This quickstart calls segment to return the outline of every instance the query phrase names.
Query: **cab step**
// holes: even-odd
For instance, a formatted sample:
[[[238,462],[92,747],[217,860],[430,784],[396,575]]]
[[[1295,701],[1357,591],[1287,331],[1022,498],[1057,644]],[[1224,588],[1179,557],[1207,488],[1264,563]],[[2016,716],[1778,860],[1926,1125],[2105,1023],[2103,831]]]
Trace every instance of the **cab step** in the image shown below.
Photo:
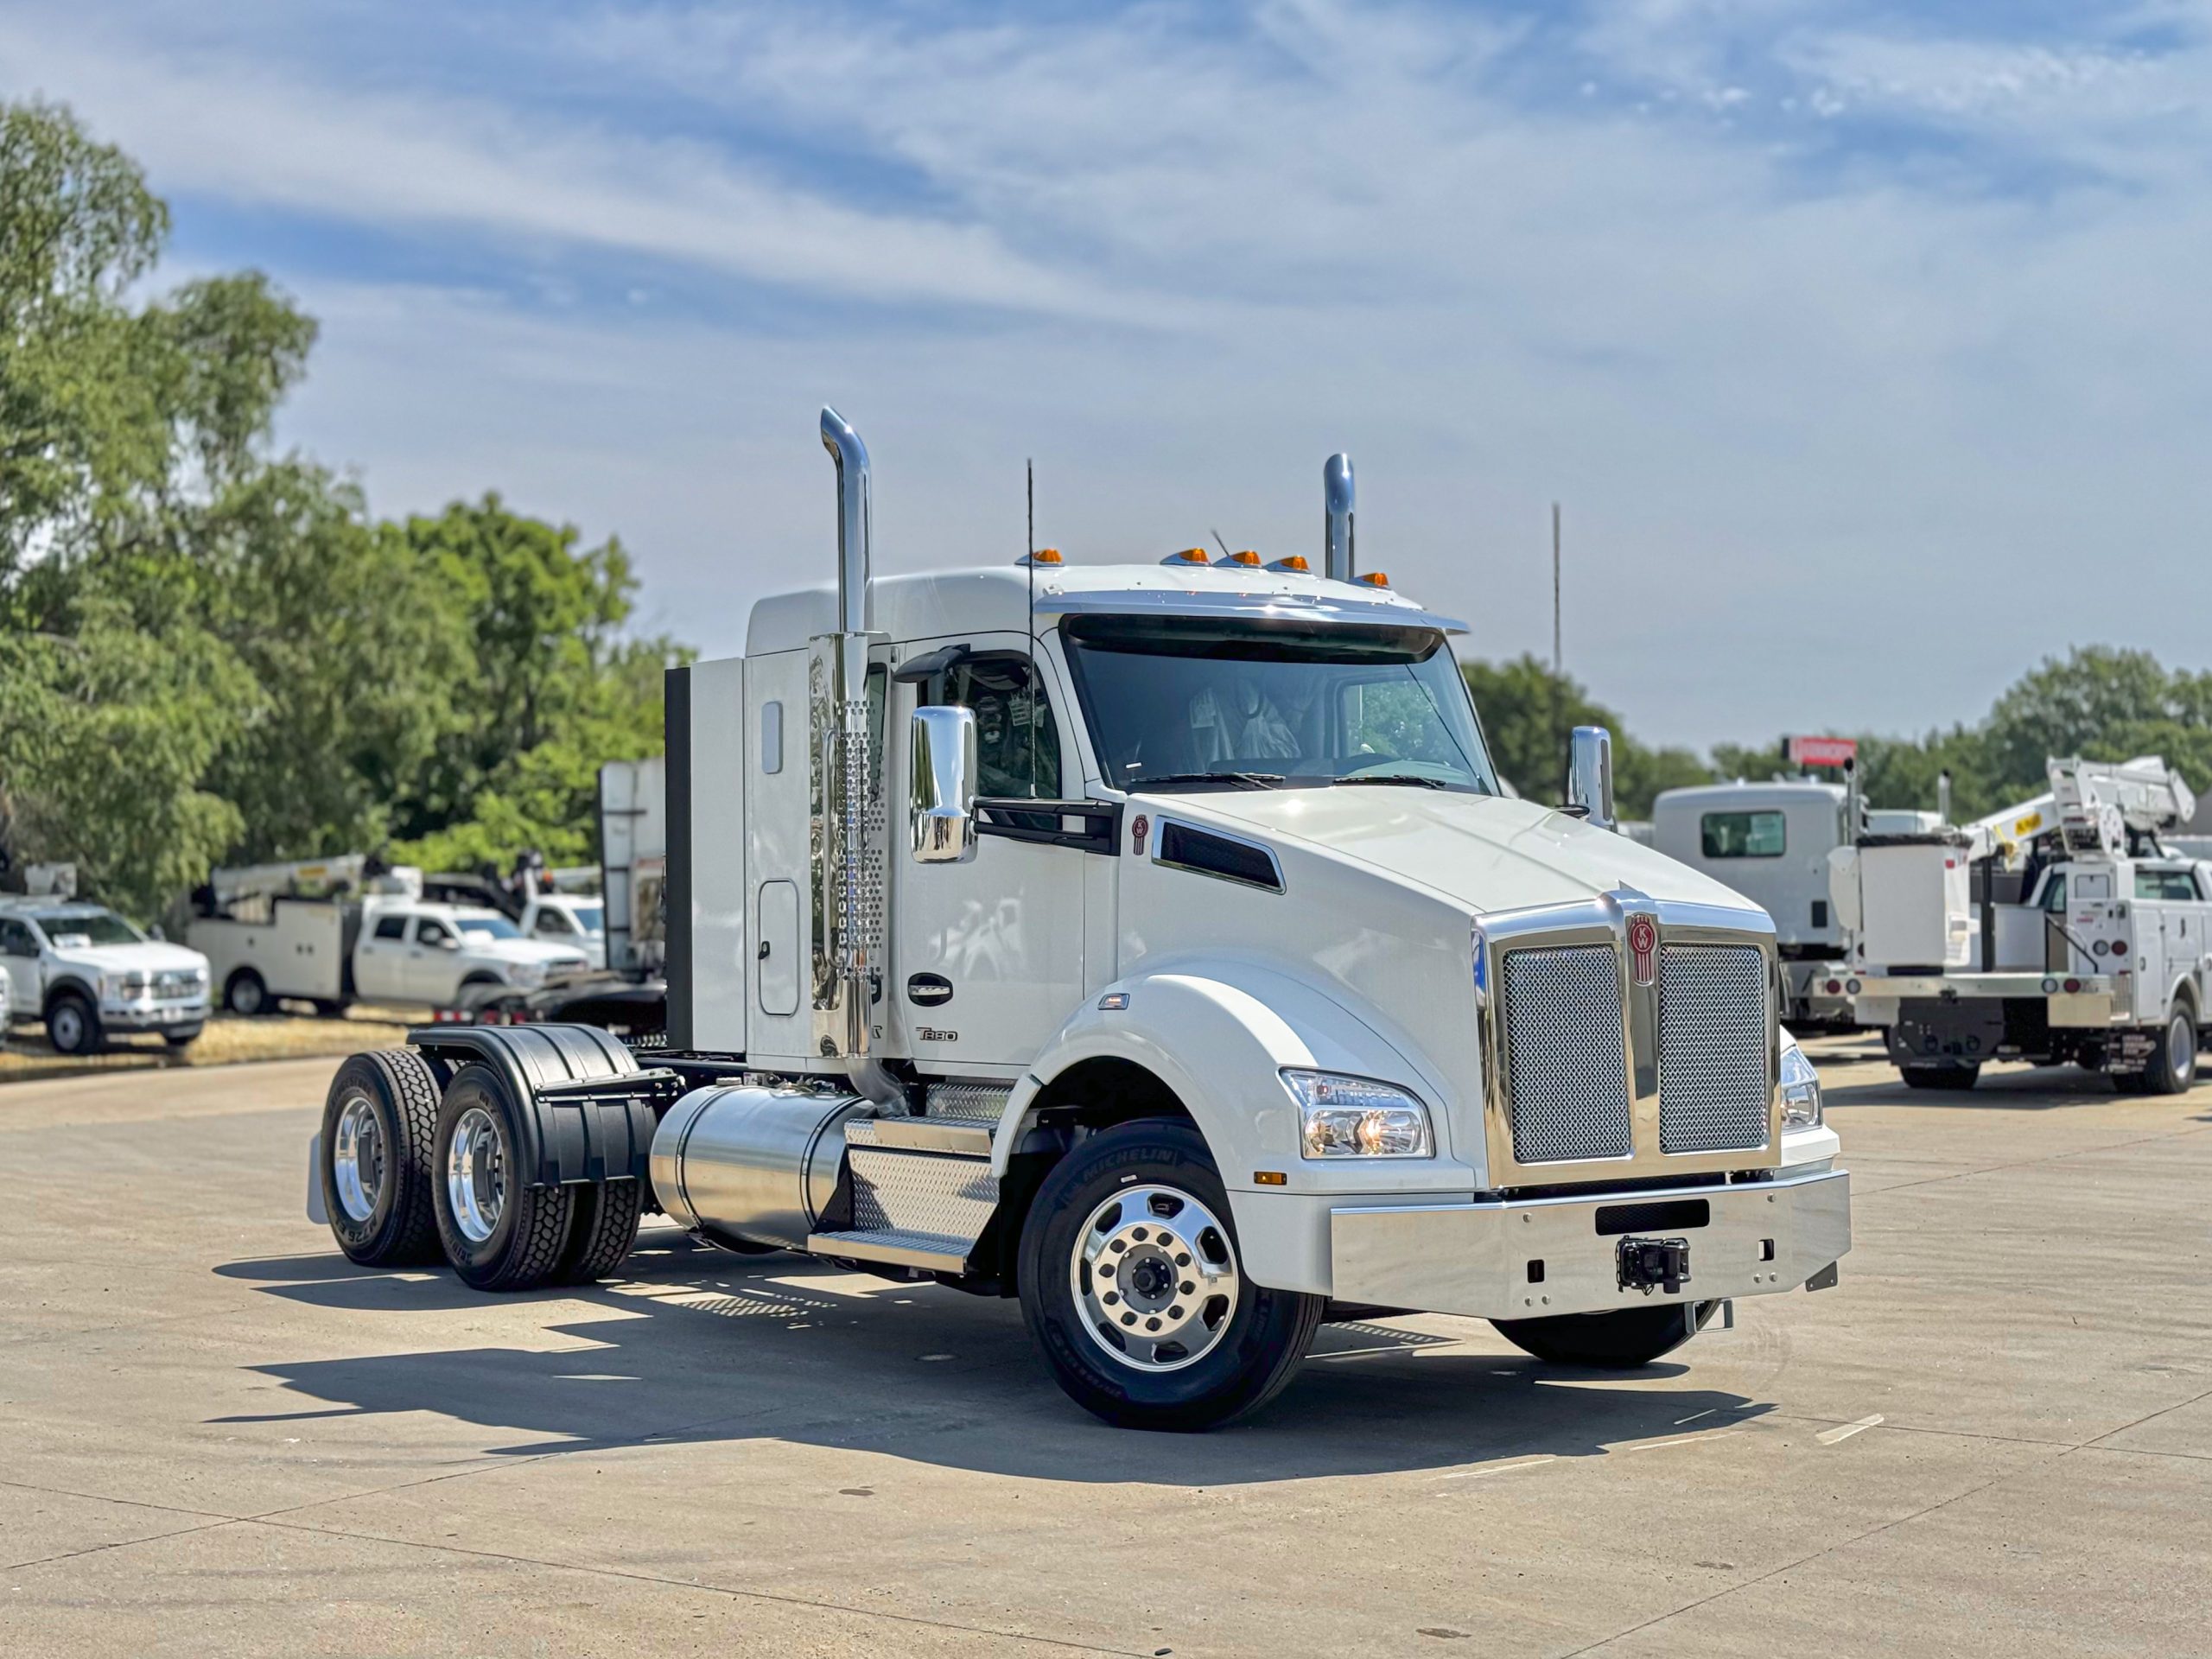
[[[846,1125],[848,1203],[837,1224],[809,1236],[808,1250],[817,1254],[952,1274],[966,1272],[969,1255],[996,1208],[999,1185],[990,1169],[991,1123],[878,1118]]]

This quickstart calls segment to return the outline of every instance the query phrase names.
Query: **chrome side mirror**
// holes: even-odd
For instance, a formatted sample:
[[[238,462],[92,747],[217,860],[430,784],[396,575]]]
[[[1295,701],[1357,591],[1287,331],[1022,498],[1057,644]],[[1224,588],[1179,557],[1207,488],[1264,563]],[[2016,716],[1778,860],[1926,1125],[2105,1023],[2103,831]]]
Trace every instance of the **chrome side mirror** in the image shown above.
[[[1570,810],[1580,808],[1586,822],[1599,829],[1615,830],[1611,741],[1609,731],[1603,727],[1586,726],[1573,728],[1570,743],[1566,804]]]
[[[919,863],[958,863],[973,860],[976,847],[973,790],[977,762],[977,738],[974,712],[966,707],[941,705],[916,709],[911,724],[910,804],[912,856]]]

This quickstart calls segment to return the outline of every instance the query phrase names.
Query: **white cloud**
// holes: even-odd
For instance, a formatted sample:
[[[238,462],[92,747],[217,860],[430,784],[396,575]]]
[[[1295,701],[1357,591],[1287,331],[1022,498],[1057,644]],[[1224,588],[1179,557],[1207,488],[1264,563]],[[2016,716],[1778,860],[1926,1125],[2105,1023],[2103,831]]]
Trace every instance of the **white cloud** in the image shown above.
[[[2202,463],[2212,346],[2195,321],[2212,218],[2191,148],[2109,112],[2101,71],[2000,71],[1980,48],[1834,32],[1827,6],[1644,1],[1560,43],[1454,10],[1263,3],[1234,23],[1166,4],[1101,21],[947,25],[907,11],[846,26],[826,7],[613,12],[499,49],[435,31],[416,49],[470,62],[467,96],[282,43],[156,11],[136,31],[87,36],[64,14],[0,29],[5,76],[73,100],[187,203],[205,199],[349,220],[397,239],[443,238],[566,295],[525,303],[442,283],[340,280],[304,256],[279,267],[327,330],[288,429],[329,458],[359,462],[378,508],[399,512],[494,485],[523,506],[623,533],[641,557],[657,623],[714,647],[734,645],[750,599],[825,560],[829,489],[812,411],[830,400],[861,423],[876,455],[884,560],[897,569],[1008,554],[1020,544],[1020,463],[1038,457],[1042,531],[1077,556],[1152,556],[1219,529],[1235,543],[1298,550],[1313,541],[1321,458],[1349,446],[1362,474],[1362,550],[1441,608],[1471,618],[1485,654],[1548,644],[1548,503],[1567,502],[1570,664],[1648,734],[1700,742],[1821,725],[1918,726],[1969,715],[2033,657],[2094,634],[2204,660],[2188,608],[2133,598],[2189,588],[2212,500]],[[2027,195],[1897,145],[1808,156],[1875,101],[1972,124],[2005,162],[2099,156],[2126,171]],[[2178,88],[2202,67],[2195,51],[2112,71]],[[842,303],[764,322],[749,308],[763,289]],[[622,264],[601,304],[577,278],[585,256]],[[1678,92],[1648,120],[1627,112],[1630,88]]]

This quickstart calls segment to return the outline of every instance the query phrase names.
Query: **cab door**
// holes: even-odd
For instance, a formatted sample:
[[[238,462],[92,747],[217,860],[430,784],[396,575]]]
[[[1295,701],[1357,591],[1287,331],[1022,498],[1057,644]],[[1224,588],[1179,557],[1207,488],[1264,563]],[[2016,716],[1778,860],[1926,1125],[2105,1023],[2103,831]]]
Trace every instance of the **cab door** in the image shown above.
[[[925,679],[893,684],[891,799],[904,803],[912,710],[925,704],[963,705],[975,712],[977,732],[977,848],[969,862],[920,864],[912,860],[903,804],[892,828],[895,922],[885,1003],[896,1047],[931,1071],[993,1072],[1027,1065],[1079,1004],[1085,988],[1085,889],[1096,854],[1082,846],[1089,820],[1078,815],[1024,808],[1023,802],[1059,802],[1065,789],[1082,790],[1075,747],[1053,687],[1039,682],[1022,636],[980,637]]]
[[[10,1019],[28,1020],[39,1018],[42,1003],[40,944],[30,925],[21,918],[0,917],[0,972],[8,977]]]
[[[363,999],[403,1001],[411,1000],[407,972],[407,955],[412,947],[406,938],[411,918],[403,912],[371,912],[354,952],[354,989]]]

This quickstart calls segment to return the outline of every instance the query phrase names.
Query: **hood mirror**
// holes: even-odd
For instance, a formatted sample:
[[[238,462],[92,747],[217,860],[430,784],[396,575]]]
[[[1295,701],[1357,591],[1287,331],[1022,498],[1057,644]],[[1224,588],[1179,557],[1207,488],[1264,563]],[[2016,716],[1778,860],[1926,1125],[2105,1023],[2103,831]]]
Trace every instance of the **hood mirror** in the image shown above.
[[[916,709],[911,724],[910,809],[912,856],[919,863],[959,863],[972,861],[977,847],[974,810],[974,782],[977,767],[977,737],[974,711],[967,707],[940,705]]]
[[[1612,831],[1616,827],[1611,735],[1607,728],[1583,725],[1573,729],[1569,747],[1566,810],[1580,817],[1597,828]]]

